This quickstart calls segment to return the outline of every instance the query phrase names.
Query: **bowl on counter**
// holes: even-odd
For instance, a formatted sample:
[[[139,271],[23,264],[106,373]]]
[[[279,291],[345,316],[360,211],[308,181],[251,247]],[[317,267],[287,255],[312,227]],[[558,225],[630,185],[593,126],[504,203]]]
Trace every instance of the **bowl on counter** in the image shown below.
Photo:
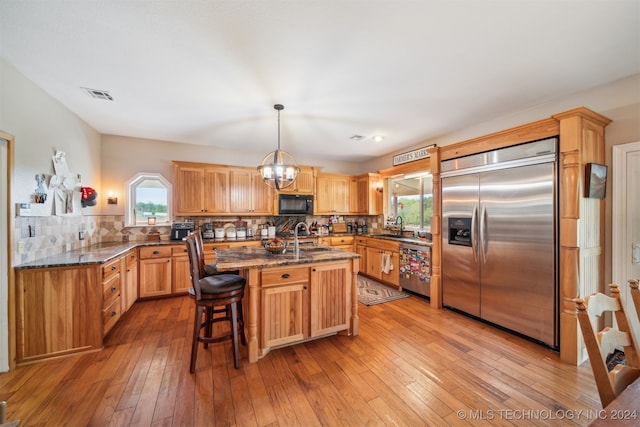
[[[263,246],[268,252],[275,254],[283,254],[286,252],[287,244],[287,240],[277,239],[269,239],[264,241]]]

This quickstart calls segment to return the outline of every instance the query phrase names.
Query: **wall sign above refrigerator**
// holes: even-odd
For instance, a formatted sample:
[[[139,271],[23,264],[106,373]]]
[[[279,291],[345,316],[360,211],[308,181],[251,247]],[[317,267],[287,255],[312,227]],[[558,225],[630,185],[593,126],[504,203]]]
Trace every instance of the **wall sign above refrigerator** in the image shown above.
[[[415,161],[430,157],[428,150],[436,146],[436,144],[432,144],[427,146],[411,151],[399,154],[393,156],[393,167],[398,165]]]

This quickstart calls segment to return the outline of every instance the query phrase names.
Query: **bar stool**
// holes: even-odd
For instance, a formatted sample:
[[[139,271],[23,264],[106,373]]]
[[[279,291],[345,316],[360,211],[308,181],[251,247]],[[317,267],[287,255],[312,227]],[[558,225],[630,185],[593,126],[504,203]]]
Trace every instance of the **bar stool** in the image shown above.
[[[203,277],[220,274],[217,269],[216,264],[206,264],[205,261],[204,247],[202,234],[200,230],[196,230],[191,234],[195,236],[196,243],[196,247],[198,252],[198,256],[200,265],[200,271],[203,272]],[[239,271],[235,270],[224,273],[225,274],[239,274]]]
[[[195,234],[191,234],[185,238],[190,264],[192,287],[189,292],[196,305],[191,357],[190,372],[195,372],[196,361],[199,342],[203,342],[206,349],[209,343],[224,341],[231,338],[233,345],[234,365],[237,370],[240,366],[239,357],[239,334],[243,344],[247,344],[244,334],[244,323],[242,309],[242,300],[246,283],[244,278],[236,274],[219,274],[204,276],[201,267],[204,263],[203,256],[199,256]],[[213,324],[222,321],[230,321],[231,333],[213,338]],[[203,313],[205,314],[204,322],[202,321]],[[215,316],[222,313],[223,316]],[[204,334],[201,333],[204,328]]]

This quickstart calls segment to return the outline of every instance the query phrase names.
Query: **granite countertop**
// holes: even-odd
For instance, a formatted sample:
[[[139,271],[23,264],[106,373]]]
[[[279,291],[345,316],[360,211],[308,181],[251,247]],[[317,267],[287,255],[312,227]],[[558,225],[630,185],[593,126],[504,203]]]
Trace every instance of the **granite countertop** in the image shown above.
[[[184,244],[182,241],[172,240],[161,241],[105,242],[28,262],[14,266],[15,269],[45,268],[99,264],[104,263],[132,249],[145,246],[176,245]],[[276,260],[265,258],[272,265],[294,263],[314,262],[313,258],[322,260],[329,259],[347,259],[343,258],[331,258],[338,255],[327,253],[330,251],[319,249],[315,251],[311,248],[306,248],[301,254],[299,260],[293,261],[291,252],[281,255],[272,255],[276,257],[281,257]],[[370,237],[422,245],[431,246],[431,242],[423,239],[409,238],[371,234],[349,234],[345,233],[316,236],[301,236],[300,240],[346,235]],[[217,243],[251,241],[261,241],[261,237],[256,236],[245,240],[209,239],[204,239],[204,243]],[[255,257],[260,253],[264,256],[272,257],[262,248],[246,248],[256,251]],[[238,252],[245,250],[245,248],[236,248]],[[320,248],[321,246],[314,246],[312,248]],[[351,252],[339,251],[348,254]],[[237,268],[230,268],[230,270],[239,269]]]
[[[301,247],[297,257],[292,249],[283,254],[273,254],[262,248],[251,247],[224,249],[216,249],[216,263],[218,271],[224,271],[237,270],[249,268],[261,268],[331,261],[347,260],[361,257],[358,254],[351,252],[334,248],[329,246],[316,245],[307,247]]]

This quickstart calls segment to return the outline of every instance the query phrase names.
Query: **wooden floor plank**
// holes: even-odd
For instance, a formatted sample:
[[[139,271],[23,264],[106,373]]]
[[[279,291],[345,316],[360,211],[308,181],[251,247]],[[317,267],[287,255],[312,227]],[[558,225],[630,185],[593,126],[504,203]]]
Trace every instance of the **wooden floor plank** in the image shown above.
[[[272,351],[256,363],[248,364],[246,347],[241,347],[241,369],[234,369],[230,342],[214,344],[205,350],[200,344],[195,375],[189,372],[193,315],[193,302],[188,296],[138,302],[121,319],[105,339],[105,350],[17,368],[0,376],[0,399],[8,400],[7,419],[22,419],[21,425],[162,426],[272,426],[383,425],[538,426],[546,423],[533,419],[516,419],[497,415],[500,411],[531,410],[570,411],[596,411],[601,408],[590,367],[565,365],[552,350],[448,310],[434,310],[424,299],[412,297],[367,308],[360,304],[360,335],[356,337],[338,335]],[[557,420],[556,425],[586,425],[591,420]]]

